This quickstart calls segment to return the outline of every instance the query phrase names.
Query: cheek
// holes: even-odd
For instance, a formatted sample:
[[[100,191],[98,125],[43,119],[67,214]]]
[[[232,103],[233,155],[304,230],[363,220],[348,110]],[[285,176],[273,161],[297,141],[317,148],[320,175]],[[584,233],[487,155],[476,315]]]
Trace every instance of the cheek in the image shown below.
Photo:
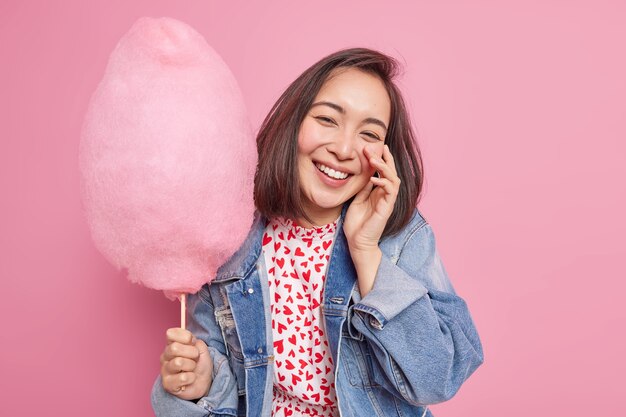
[[[298,150],[301,155],[305,155],[310,153],[316,149],[319,145],[321,141],[319,131],[305,122],[301,127],[298,136]]]

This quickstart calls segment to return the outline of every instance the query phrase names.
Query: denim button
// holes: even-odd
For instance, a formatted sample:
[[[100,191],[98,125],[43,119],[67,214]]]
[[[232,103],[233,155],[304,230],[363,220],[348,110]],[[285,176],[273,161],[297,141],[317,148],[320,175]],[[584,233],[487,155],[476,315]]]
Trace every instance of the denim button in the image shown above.
[[[249,294],[253,294],[254,293],[254,289],[253,288],[249,288],[248,291]]]
[[[260,354],[264,353],[263,352],[263,350],[260,346],[260,348],[258,348],[257,352]]]

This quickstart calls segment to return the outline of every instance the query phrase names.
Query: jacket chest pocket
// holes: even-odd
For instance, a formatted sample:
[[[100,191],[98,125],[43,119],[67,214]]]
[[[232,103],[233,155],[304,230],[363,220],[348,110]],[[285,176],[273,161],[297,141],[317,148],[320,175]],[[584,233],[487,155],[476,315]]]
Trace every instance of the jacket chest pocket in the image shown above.
[[[215,311],[216,319],[221,330],[230,365],[237,382],[238,392],[239,395],[245,395],[245,379],[244,358],[238,335],[232,313],[229,306],[223,306]]]

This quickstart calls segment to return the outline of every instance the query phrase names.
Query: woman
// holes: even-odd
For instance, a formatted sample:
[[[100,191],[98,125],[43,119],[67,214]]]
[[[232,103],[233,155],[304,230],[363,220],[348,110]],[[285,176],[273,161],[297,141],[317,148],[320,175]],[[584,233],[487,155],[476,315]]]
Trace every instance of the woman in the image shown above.
[[[438,256],[431,228],[416,209],[423,181],[421,161],[402,97],[392,80],[398,72],[394,59],[370,49],[356,48],[334,52],[309,68],[284,92],[264,122],[257,138],[259,160],[255,177],[256,217],[248,237],[236,254],[220,268],[215,279],[187,301],[192,315],[189,330],[168,329],[168,344],[161,357],[161,374],[153,388],[152,403],[157,416],[315,416],[431,416],[426,405],[448,400],[483,360],[482,348],[465,302],[455,294]]]

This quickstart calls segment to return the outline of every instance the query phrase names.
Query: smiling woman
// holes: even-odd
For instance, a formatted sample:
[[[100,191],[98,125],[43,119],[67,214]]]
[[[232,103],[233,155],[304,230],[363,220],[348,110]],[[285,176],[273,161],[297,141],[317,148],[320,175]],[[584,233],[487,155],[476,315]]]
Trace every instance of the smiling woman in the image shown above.
[[[399,188],[395,207],[384,229],[383,236],[394,234],[408,223],[418,202],[423,182],[423,169],[420,153],[402,95],[393,80],[400,73],[400,68],[394,59],[378,52],[363,48],[354,48],[336,52],[324,58],[306,70],[290,85],[273,106],[263,123],[257,137],[257,146],[259,154],[254,196],[257,208],[266,216],[289,216],[302,219],[308,224],[314,224],[304,207],[306,201],[301,195],[299,167],[295,159],[300,155],[298,149],[300,134],[311,117],[319,117],[318,123],[337,129],[343,134],[348,134],[347,129],[352,129],[351,135],[357,134],[371,141],[370,149],[380,157],[383,149],[377,142],[384,141],[396,159],[397,176],[403,180]]]
[[[394,59],[376,51],[357,47],[331,54],[309,68],[287,88],[265,119],[257,137],[258,163],[255,178],[254,198],[257,211],[254,224],[241,248],[218,272],[214,280],[189,298],[191,316],[188,330],[176,328],[167,330],[168,343],[161,358],[161,374],[153,388],[152,401],[157,416],[410,416],[432,416],[427,405],[450,399],[483,360],[482,346],[464,300],[457,296],[441,263],[430,226],[416,209],[423,180],[420,156],[400,92],[392,81],[399,69]]]

